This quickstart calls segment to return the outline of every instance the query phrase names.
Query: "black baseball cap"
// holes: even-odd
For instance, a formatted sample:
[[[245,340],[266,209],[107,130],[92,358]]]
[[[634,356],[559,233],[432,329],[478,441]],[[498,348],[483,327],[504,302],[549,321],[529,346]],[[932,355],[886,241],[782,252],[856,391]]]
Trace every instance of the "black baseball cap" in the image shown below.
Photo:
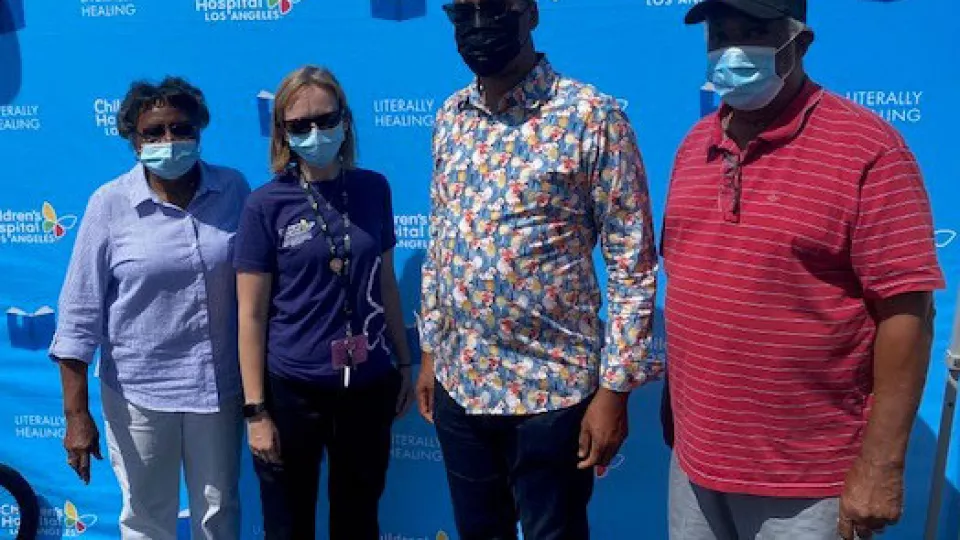
[[[708,13],[717,6],[724,5],[754,18],[768,20],[786,18],[792,18],[806,23],[807,5],[806,0],[703,0],[688,11],[685,17],[685,24],[698,24],[705,21]]]

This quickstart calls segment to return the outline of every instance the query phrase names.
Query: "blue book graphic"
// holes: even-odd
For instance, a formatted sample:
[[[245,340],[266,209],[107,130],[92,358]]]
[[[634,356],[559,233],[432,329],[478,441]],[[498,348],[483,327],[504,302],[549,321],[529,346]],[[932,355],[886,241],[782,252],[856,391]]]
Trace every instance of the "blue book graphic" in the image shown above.
[[[14,100],[20,92],[23,78],[23,62],[20,43],[17,32],[25,27],[24,9],[23,0],[0,0],[0,105],[8,104]]]
[[[371,0],[371,10],[373,18],[385,20],[402,21],[422,17],[426,15],[426,0]]]
[[[25,24],[23,0],[0,0],[0,33],[6,33],[20,30],[24,28]]]
[[[266,90],[261,90],[257,95],[257,102],[260,131],[261,136],[267,137],[271,137],[272,119],[272,109],[274,101],[274,94]]]
[[[717,110],[720,104],[720,99],[711,82],[706,82],[700,89],[700,111],[701,117],[707,116]]]
[[[30,350],[39,350],[48,348],[52,341],[56,325],[54,309],[44,306],[32,313],[28,313],[18,308],[11,308],[7,310],[7,324],[11,347]]]
[[[190,509],[183,509],[179,511],[177,526],[177,540],[191,540]]]

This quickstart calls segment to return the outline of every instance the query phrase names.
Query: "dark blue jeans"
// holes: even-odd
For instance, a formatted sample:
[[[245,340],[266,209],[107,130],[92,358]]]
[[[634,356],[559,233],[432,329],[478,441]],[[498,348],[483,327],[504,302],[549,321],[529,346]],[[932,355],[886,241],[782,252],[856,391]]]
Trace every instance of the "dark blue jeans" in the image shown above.
[[[587,506],[593,490],[593,470],[577,470],[580,425],[589,400],[570,408],[536,415],[520,416],[467,415],[464,409],[454,401],[438,381],[436,385],[434,419],[445,462],[457,528],[461,540],[513,540],[517,538],[516,525],[520,520],[525,540],[588,540]]]

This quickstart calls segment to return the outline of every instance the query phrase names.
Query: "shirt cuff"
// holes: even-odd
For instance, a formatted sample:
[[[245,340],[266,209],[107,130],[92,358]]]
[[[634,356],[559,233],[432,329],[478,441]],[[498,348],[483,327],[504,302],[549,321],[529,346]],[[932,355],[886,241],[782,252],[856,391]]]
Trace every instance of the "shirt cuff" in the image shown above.
[[[57,362],[67,359],[72,359],[81,361],[89,365],[93,362],[93,358],[98,346],[94,344],[86,343],[81,340],[72,339],[55,336],[48,353],[51,360]]]
[[[436,347],[424,334],[421,334],[420,339],[420,352],[432,355],[435,353]]]
[[[600,382],[600,387],[616,392],[629,392],[647,383],[661,379],[663,374],[663,363],[659,361],[649,361],[645,360],[648,354],[648,350],[644,349],[625,353],[618,353],[616,360],[612,362],[613,358],[605,352],[601,365]]]
[[[433,354],[436,349],[436,345],[434,342],[436,334],[436,323],[428,321],[427,318],[417,315],[417,323],[420,349],[422,353]]]
[[[274,269],[269,265],[258,261],[244,260],[238,259],[234,261],[234,269],[239,272],[271,273]]]
[[[873,288],[870,292],[873,299],[887,299],[901,294],[925,292],[933,292],[937,290],[941,290],[945,288],[945,282],[941,276],[928,276],[930,277],[910,278],[906,278],[899,280],[895,280]]]

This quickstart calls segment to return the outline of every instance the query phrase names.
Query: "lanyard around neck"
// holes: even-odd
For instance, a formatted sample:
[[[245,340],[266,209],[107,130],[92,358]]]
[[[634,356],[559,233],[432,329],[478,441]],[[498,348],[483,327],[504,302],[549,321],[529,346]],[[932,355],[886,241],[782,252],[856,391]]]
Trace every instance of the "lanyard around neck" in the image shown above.
[[[299,183],[315,215],[318,226],[327,243],[330,252],[328,267],[335,274],[347,293],[343,306],[343,313],[346,320],[347,335],[352,337],[351,321],[353,313],[349,296],[350,288],[350,272],[352,249],[350,231],[351,223],[349,215],[348,195],[342,168],[337,181],[341,188],[343,211],[341,215],[343,222],[343,236],[338,246],[338,240],[334,235],[329,224],[320,209],[320,201],[322,201],[328,212],[339,214],[335,207],[309,183],[300,176]]]

